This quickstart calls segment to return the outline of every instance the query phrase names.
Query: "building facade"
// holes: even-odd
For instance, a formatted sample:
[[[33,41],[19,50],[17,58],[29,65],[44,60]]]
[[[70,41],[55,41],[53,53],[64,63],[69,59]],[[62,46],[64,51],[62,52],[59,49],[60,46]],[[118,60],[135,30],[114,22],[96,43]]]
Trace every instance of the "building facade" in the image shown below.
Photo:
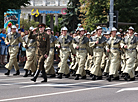
[[[29,5],[26,7],[21,7],[21,18],[32,20],[33,20],[37,21],[41,23],[45,23],[46,25],[46,16],[49,15],[50,15],[51,20],[50,22],[50,26],[53,30],[53,26],[56,25],[58,26],[58,16],[67,14],[65,12],[65,11],[67,7],[67,4],[69,0],[30,0],[30,5]],[[55,17],[55,21],[54,23],[53,17]]]

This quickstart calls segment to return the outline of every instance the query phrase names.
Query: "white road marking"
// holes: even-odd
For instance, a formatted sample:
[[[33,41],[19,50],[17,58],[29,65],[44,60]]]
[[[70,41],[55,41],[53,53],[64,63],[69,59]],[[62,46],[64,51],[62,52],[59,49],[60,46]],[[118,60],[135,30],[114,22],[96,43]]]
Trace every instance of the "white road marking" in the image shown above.
[[[20,85],[20,84],[25,84],[25,83],[28,83],[29,84],[29,83],[34,83],[34,82],[32,82],[31,80],[29,82],[18,82],[18,83],[10,83],[10,84],[0,84],[0,86],[11,86],[11,85]],[[61,80],[61,79],[48,79],[48,82],[50,82],[50,81]],[[41,83],[40,79],[39,81],[35,82],[35,85],[36,83]],[[62,79],[63,80],[63,79]]]
[[[31,96],[19,97],[15,98],[11,98],[7,99],[8,98],[4,99],[0,99],[0,102],[3,101],[7,101],[20,100],[26,99],[37,98],[42,97],[46,96],[44,97],[49,96],[63,94],[72,93],[76,92],[87,91],[97,89],[109,87],[122,85],[129,84],[133,83],[138,82],[138,81],[134,81],[132,82],[127,82],[115,84],[101,86],[88,88],[74,90],[66,91],[59,92],[46,94],[35,95]]]
[[[124,88],[116,92],[117,93],[119,93],[125,91],[134,91],[138,90],[138,87],[133,87],[135,88]]]
[[[71,86],[83,84],[90,83],[94,83],[103,81],[105,80],[100,80],[98,81],[93,81],[83,82],[70,84],[41,84],[31,85],[20,87],[21,88],[27,88],[32,87],[45,86],[55,86],[59,87],[63,86],[61,87]]]
[[[14,78],[10,77],[7,79],[1,79],[0,81],[12,80],[24,79],[27,79],[23,77],[21,78]]]

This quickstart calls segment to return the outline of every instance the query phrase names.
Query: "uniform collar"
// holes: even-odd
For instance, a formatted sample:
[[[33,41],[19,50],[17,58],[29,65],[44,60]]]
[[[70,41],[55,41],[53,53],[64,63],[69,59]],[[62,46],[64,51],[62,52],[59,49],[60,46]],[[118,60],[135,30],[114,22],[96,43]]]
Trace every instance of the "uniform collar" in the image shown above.
[[[98,35],[94,35],[97,37],[95,38],[99,38],[101,39],[102,37],[102,35],[101,35],[98,37]]]
[[[66,33],[65,39],[67,39],[67,35]],[[63,38],[64,38],[63,34],[62,37]]]
[[[132,38],[131,39],[135,36],[133,34],[131,37],[129,35],[128,38]]]
[[[84,34],[82,37],[78,36],[79,39],[83,39],[84,38]]]
[[[116,35],[115,37],[111,37],[111,39],[116,39]]]

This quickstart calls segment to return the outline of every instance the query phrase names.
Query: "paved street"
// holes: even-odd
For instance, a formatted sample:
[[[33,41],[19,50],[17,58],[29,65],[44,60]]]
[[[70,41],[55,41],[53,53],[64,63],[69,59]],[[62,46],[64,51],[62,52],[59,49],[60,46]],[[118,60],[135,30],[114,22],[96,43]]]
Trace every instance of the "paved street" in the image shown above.
[[[137,77],[136,81],[131,82],[127,82],[122,79],[119,81],[108,82],[105,80],[94,81],[90,80],[90,77],[87,77],[87,80],[74,80],[72,76],[68,79],[64,78],[62,79],[52,78],[48,78],[48,82],[46,83],[41,83],[42,78],[40,76],[38,79],[36,83],[30,81],[31,77],[27,77],[27,78],[22,77],[24,73],[23,69],[21,69],[21,75],[19,76],[13,76],[14,70],[12,70],[10,76],[4,76],[3,72],[6,72],[6,69],[2,68],[0,68],[0,102],[6,101],[13,102],[93,102],[91,101],[98,102],[137,102],[138,92],[138,79]]]

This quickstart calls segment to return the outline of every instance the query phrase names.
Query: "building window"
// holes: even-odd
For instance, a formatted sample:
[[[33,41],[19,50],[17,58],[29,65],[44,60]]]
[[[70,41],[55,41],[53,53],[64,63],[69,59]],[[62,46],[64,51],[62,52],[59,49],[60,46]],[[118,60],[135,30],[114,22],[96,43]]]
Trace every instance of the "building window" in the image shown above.
[[[47,0],[47,6],[58,6],[58,0]]]
[[[60,6],[67,6],[67,5],[69,1],[70,0],[59,0],[60,4],[59,2]]]
[[[36,6],[43,6],[43,0],[34,0],[35,7]]]

